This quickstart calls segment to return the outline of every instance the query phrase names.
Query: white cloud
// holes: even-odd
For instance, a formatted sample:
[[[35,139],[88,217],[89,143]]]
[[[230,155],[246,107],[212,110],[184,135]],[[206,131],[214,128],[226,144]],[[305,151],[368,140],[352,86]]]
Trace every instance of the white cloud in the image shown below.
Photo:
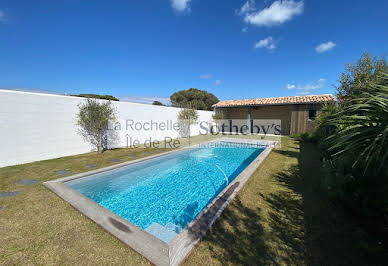
[[[0,10],[0,23],[3,22],[7,22],[8,21],[7,16],[4,10]]]
[[[332,49],[337,45],[331,41],[328,42],[324,43],[323,43],[319,45],[315,48],[316,52],[321,53],[328,51]]]
[[[187,10],[188,11],[190,10],[189,3],[192,1],[190,0],[170,0],[171,2],[171,6],[176,10],[182,12]]]
[[[212,78],[212,75],[210,74],[203,74],[205,75],[201,75],[200,78],[203,79],[208,79]]]
[[[244,15],[251,12],[255,11],[255,1],[253,0],[248,0],[240,9],[236,10],[236,13],[239,15]]]
[[[287,84],[286,87],[288,90],[291,90],[296,88],[296,85],[292,84]]]
[[[270,36],[266,38],[257,42],[254,47],[257,48],[265,48],[269,50],[272,50],[276,48],[275,42],[274,41],[272,37]]]
[[[240,15],[243,16],[246,23],[252,24],[258,26],[269,26],[278,25],[282,24],[291,19],[295,16],[299,15],[303,12],[304,6],[303,0],[298,2],[293,0],[278,0],[272,3],[272,5],[266,8],[257,11],[254,6],[254,0],[249,0],[236,12]]]
[[[286,89],[289,90],[299,90],[298,94],[307,94],[310,92],[308,91],[320,89],[325,85],[326,80],[322,78],[320,79],[319,79],[317,83],[309,83],[304,85],[288,84],[286,85]]]
[[[220,84],[222,83],[221,80],[216,80],[215,83],[216,86],[222,85]]]

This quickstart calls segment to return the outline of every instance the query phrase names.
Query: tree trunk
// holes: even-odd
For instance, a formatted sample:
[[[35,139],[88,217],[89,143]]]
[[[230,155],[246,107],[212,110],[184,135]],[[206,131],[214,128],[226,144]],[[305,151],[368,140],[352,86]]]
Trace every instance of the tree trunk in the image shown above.
[[[190,140],[191,136],[191,121],[189,121],[188,129],[189,139],[189,148],[191,145],[191,138]]]
[[[102,135],[101,133],[98,137],[97,151],[100,155],[103,151],[102,144]]]

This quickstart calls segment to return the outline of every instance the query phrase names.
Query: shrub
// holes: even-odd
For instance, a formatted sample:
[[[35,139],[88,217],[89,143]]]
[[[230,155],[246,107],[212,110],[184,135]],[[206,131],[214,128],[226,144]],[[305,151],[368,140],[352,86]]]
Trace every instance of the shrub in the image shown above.
[[[186,137],[187,135],[190,139],[190,133],[191,125],[196,124],[198,121],[198,111],[194,109],[190,108],[183,108],[178,114],[178,121],[180,125],[180,132],[181,136]]]
[[[326,124],[337,128],[337,132],[329,136],[327,140],[331,146],[329,149],[336,157],[346,156],[347,153],[358,154],[353,166],[357,164],[364,166],[365,168],[364,174],[375,166],[378,173],[382,170],[388,171],[382,168],[388,165],[388,86],[380,85],[373,85],[376,92],[364,92],[361,96],[350,101],[349,105],[345,106],[342,110],[330,116]]]
[[[104,146],[104,141],[107,141],[107,132],[108,122],[111,120],[115,120],[115,109],[110,101],[104,101],[104,102],[93,99],[88,98],[85,102],[79,104],[79,111],[77,115],[77,124],[79,127],[79,133],[83,136],[85,140],[89,141],[92,145],[96,147],[98,153],[102,153]]]
[[[317,124],[317,134],[322,152],[325,171],[325,177],[324,182],[330,194],[346,203],[358,212],[369,215],[380,215],[387,212],[388,200],[388,88],[387,85],[388,75],[384,73],[384,78],[380,79],[379,83],[370,82],[368,86],[373,86],[337,109],[329,107],[323,113]]]
[[[152,105],[156,105],[163,106],[165,105],[159,101],[153,101]]]
[[[223,114],[220,112],[215,112],[217,113],[213,114],[212,118],[214,119],[212,120],[222,120],[223,118]]]
[[[301,141],[309,143],[315,143],[317,142],[317,138],[316,138],[315,134],[309,132],[305,132],[305,133],[293,135],[290,137],[294,137],[293,138],[299,141]]]
[[[106,95],[90,94],[79,94],[77,95],[71,95],[73,96],[87,98],[101,99],[113,101],[119,101],[119,99],[111,95]]]

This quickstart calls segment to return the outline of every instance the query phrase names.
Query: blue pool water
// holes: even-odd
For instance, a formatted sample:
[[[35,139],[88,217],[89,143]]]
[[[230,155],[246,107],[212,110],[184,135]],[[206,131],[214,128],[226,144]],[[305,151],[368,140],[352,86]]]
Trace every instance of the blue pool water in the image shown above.
[[[226,175],[230,184],[265,148],[249,145],[244,146],[223,142],[219,142],[212,147],[189,149],[138,163],[122,167],[102,173],[69,181],[66,184],[109,210],[161,239],[167,243],[189,223],[227,186]]]

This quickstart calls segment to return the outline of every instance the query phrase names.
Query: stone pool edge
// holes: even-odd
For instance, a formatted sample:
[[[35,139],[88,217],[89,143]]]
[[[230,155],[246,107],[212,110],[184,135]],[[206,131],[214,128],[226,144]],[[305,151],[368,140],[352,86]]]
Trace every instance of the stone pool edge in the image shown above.
[[[194,247],[206,233],[227,206],[244,186],[251,176],[270,153],[274,147],[280,144],[276,141],[262,141],[268,145],[263,152],[258,155],[224,190],[219,193],[217,197],[202,210],[193,221],[188,224],[169,244],[170,265],[179,265],[186,257]],[[257,143],[257,141],[240,139],[227,138],[223,138],[217,141],[225,141],[237,143]]]
[[[198,216],[168,244],[159,239],[107,209],[78,192],[65,185],[63,182],[111,170],[117,168],[185,150],[194,147],[187,147],[142,158],[125,162],[118,164],[50,181],[44,182],[43,185],[104,229],[149,260],[157,265],[177,265],[182,262],[193,248],[205,234],[229,203],[241,189],[261,163],[278,143],[275,141],[270,141],[227,138],[222,138],[215,140],[207,141],[195,145],[206,145],[214,142],[225,141],[237,143],[261,143],[267,145],[264,151],[257,156],[217,197],[203,209]]]

